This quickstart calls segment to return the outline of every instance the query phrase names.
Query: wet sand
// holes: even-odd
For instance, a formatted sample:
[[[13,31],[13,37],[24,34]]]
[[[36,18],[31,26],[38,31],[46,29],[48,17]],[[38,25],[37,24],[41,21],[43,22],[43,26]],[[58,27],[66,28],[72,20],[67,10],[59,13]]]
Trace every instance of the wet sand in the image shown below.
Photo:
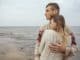
[[[14,39],[11,39],[11,38],[0,38],[0,40],[1,42],[0,42],[0,60],[31,60],[33,55],[31,55],[33,51],[33,49],[27,46],[26,46],[26,48],[22,47],[21,46],[19,47],[19,46],[17,46],[17,44],[16,44]],[[1,40],[2,40],[2,41]],[[32,50],[32,51],[31,50]]]

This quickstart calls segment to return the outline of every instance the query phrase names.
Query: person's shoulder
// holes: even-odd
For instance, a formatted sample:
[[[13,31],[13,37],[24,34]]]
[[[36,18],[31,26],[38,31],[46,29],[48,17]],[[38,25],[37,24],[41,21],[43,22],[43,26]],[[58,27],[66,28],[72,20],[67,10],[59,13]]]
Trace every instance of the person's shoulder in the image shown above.
[[[65,27],[65,29],[71,29],[71,26],[66,24]]]
[[[65,31],[69,33],[72,33],[71,26],[69,25],[65,25]]]
[[[48,24],[43,24],[45,25],[41,25],[39,29],[40,31],[45,30]]]
[[[65,27],[65,28],[69,28],[70,26],[66,24]]]

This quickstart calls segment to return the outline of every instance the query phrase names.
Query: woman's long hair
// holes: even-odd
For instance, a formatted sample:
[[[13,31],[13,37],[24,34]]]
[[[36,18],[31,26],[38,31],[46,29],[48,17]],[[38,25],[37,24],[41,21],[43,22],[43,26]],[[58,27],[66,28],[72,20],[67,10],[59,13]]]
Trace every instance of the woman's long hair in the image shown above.
[[[63,16],[61,15],[56,16],[54,18],[54,22],[56,22],[57,26],[56,27],[56,31],[60,33],[63,39],[63,42],[64,44],[67,43],[66,35],[65,30],[65,20]]]

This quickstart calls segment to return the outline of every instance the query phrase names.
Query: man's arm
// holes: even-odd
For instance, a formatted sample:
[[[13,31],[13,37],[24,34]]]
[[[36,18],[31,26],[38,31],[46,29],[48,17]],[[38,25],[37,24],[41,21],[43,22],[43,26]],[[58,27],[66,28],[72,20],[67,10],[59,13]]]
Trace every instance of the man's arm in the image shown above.
[[[69,27],[66,27],[66,31],[71,37],[71,47],[66,47],[66,53],[65,51],[66,55],[66,56],[75,55],[75,53],[77,50],[77,43],[76,42],[74,33],[71,31]]]
[[[75,38],[74,31],[73,33],[69,26],[65,26],[65,30],[71,37],[71,42],[72,40],[71,45],[77,45]]]
[[[72,40],[71,45],[77,45],[76,41],[75,40],[75,35],[72,33],[70,33],[71,39]]]

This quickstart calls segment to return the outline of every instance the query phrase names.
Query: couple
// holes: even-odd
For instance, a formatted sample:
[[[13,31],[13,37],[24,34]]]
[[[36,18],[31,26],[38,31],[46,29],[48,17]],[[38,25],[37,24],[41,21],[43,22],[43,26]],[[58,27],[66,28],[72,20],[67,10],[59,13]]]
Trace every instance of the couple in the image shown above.
[[[66,26],[64,17],[61,15],[59,15],[59,11],[60,9],[57,3],[49,3],[46,7],[45,15],[47,20],[49,20],[49,23],[47,25],[43,26],[40,28],[38,36],[35,47],[35,60],[71,60],[69,57],[73,55],[75,55],[73,54],[77,51],[75,39],[74,35],[67,26]]]

